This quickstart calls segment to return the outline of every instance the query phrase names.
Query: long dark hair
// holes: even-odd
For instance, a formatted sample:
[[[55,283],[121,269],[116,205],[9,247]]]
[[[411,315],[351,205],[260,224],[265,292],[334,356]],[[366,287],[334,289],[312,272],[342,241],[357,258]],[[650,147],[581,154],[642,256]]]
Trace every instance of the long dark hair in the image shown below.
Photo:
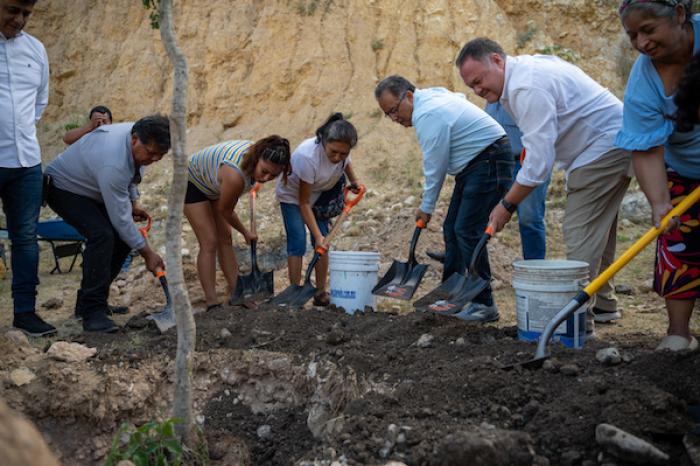
[[[695,125],[700,123],[698,116],[700,108],[700,51],[693,58],[687,66],[681,79],[674,101],[678,108],[676,116],[676,121],[678,130],[684,132],[691,131]]]
[[[348,144],[350,148],[354,147],[357,143],[358,138],[356,129],[352,124],[343,117],[342,113],[332,113],[325,123],[316,130],[316,143],[324,145],[330,142],[338,141]]]
[[[277,135],[272,135],[257,141],[249,148],[242,161],[240,167],[243,172],[250,177],[253,176],[257,162],[261,159],[283,167],[283,178],[286,184],[287,177],[291,174],[291,158],[290,145],[287,139]]]

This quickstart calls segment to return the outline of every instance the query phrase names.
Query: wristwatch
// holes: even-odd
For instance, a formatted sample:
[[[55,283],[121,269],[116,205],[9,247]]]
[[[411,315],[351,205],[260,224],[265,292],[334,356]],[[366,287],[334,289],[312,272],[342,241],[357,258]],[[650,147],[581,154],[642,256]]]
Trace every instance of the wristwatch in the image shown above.
[[[517,205],[512,203],[508,201],[504,198],[500,199],[500,203],[510,214],[514,213],[517,208]]]

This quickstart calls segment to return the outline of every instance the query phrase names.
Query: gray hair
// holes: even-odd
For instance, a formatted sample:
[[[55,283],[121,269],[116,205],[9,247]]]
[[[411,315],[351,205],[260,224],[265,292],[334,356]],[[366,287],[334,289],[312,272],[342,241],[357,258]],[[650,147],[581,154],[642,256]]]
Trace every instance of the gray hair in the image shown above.
[[[333,113],[326,121],[323,125],[316,130],[316,142],[325,145],[326,143],[336,141],[346,143],[352,148],[357,144],[358,137],[356,129],[350,122],[345,119],[341,113]]]
[[[506,54],[500,44],[490,39],[481,37],[467,42],[460,51],[455,61],[455,65],[460,68],[466,60],[470,58],[479,61],[483,61],[493,53],[500,55],[504,59],[506,58]]]
[[[412,83],[402,76],[396,75],[392,75],[382,80],[376,87],[374,93],[377,100],[379,99],[384,92],[388,90],[393,96],[398,97],[408,91],[414,92],[416,88]]]
[[[676,12],[675,6],[662,2],[648,1],[650,2],[630,2],[623,8],[621,7],[620,17],[623,22],[631,10],[636,10],[643,12],[646,17],[661,18],[672,18],[675,16]],[[677,0],[677,4],[682,6],[684,8],[686,17],[685,18],[686,23],[691,22],[693,0]]]

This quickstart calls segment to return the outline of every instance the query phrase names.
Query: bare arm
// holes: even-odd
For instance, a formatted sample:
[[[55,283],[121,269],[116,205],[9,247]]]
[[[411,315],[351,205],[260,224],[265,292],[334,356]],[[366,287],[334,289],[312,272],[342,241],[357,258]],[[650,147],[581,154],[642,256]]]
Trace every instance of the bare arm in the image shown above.
[[[243,224],[235,212],[235,208],[244,188],[245,184],[243,178],[234,168],[222,164],[219,170],[220,181],[221,183],[220,196],[216,205],[217,210],[226,221],[236,230],[241,233],[247,242],[255,239],[252,234]]]
[[[310,199],[312,191],[311,185],[300,179],[299,192],[299,206],[302,217],[310,232],[313,236],[316,244],[321,245],[324,238],[319,228],[310,203]]]
[[[667,180],[666,169],[664,159],[664,150],[663,146],[658,146],[646,151],[634,151],[632,157],[635,174],[642,190],[645,194],[652,208],[652,221],[654,225],[658,227],[663,216],[669,212],[672,208],[669,192],[667,188]]]
[[[354,185],[358,185],[358,179],[353,169],[352,164],[351,162],[348,162],[345,167],[344,171],[347,176],[350,183],[350,184]]]
[[[77,141],[86,134],[92,131],[96,128],[104,124],[111,124],[107,114],[98,112],[94,112],[88,122],[84,125],[82,127],[76,128],[65,133],[63,140],[67,145],[71,145]]]

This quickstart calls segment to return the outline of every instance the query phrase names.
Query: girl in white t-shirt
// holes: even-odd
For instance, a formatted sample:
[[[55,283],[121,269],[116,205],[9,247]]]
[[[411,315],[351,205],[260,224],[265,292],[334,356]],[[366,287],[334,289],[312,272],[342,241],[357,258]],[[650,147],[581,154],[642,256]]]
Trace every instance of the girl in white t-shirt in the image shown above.
[[[287,239],[288,269],[290,283],[299,285],[301,280],[302,260],[306,250],[306,226],[310,233],[313,246],[322,244],[329,230],[329,219],[319,218],[312,209],[323,193],[332,190],[344,175],[348,177],[351,190],[356,193],[359,186],[349,157],[351,149],[357,144],[357,132],[353,125],[343,118],[342,114],[335,112],[316,132],[316,137],[305,140],[294,151],[291,158],[292,172],[286,183],[280,179],[277,184],[276,195],[280,203]],[[327,306],[330,302],[330,297],[326,289],[328,262],[328,255],[322,255],[315,268],[317,293],[314,297],[314,305]]]

